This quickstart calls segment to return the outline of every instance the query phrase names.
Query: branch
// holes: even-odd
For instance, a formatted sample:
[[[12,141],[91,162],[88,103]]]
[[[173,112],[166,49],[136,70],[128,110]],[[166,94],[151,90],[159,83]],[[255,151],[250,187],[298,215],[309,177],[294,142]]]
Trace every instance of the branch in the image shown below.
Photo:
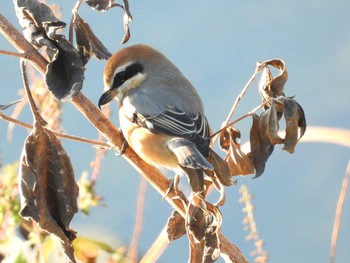
[[[80,91],[71,101],[74,106],[95,126],[107,140],[117,147],[122,148],[124,140],[119,130],[96,108],[94,104],[83,95]],[[4,35],[13,46],[20,52],[24,52],[28,55],[26,57],[41,74],[45,74],[47,64],[48,64],[47,60],[31,45],[5,17],[0,14],[0,33]],[[126,160],[157,190],[161,196],[164,196],[169,186],[169,183],[166,177],[155,168],[142,160],[130,147],[126,147],[125,151],[123,155]],[[248,262],[236,246],[231,243],[221,234],[221,252],[237,263],[244,262]],[[185,210],[182,201],[178,199],[176,193],[172,189],[165,198],[182,216],[185,216]]]

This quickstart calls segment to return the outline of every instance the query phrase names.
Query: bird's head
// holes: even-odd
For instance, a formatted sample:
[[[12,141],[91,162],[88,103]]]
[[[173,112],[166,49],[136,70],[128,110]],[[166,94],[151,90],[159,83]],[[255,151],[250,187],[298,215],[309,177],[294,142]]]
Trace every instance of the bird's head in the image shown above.
[[[154,78],[155,76],[154,72],[161,72],[164,67],[172,64],[160,52],[146,45],[138,44],[122,49],[117,52],[107,61],[104,72],[104,89],[105,91],[100,98],[98,104],[99,107],[108,103],[115,97],[118,101],[122,100],[126,93],[133,89],[137,88],[148,78]]]

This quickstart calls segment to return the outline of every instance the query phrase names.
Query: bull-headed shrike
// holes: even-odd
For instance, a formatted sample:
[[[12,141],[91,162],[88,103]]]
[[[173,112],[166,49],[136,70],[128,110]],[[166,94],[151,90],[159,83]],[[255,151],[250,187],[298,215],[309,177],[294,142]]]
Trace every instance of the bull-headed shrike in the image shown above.
[[[98,101],[99,107],[110,102],[115,97],[119,103],[119,118],[122,132],[128,143],[137,154],[145,161],[154,166],[167,168],[177,172],[192,169],[199,171],[208,170],[213,170],[213,166],[208,161],[210,138],[210,129],[204,113],[203,104],[196,90],[175,65],[158,51],[146,45],[138,44],[120,50],[109,59],[104,70],[104,79],[105,91]]]

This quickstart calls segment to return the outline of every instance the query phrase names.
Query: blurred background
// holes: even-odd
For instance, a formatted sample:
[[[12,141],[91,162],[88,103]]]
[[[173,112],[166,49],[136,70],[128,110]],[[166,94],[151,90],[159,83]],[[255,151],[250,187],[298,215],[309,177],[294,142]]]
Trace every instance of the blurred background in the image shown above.
[[[286,63],[289,79],[285,86],[286,96],[294,96],[304,109],[308,125],[350,129],[349,113],[350,41],[349,1],[279,1],[275,0],[253,1],[134,1],[130,0],[130,10],[134,21],[130,24],[131,38],[126,46],[138,43],[149,44],[162,52],[176,64],[197,89],[203,100],[208,118],[213,130],[217,130],[226,118],[237,96],[253,73],[257,62],[274,58],[282,58]],[[254,244],[245,240],[250,231],[245,231],[242,222],[246,214],[242,212],[243,204],[239,202],[241,185],[247,185],[254,198],[252,202],[256,208],[254,215],[261,238],[265,241],[264,248],[270,257],[269,262],[326,262],[329,257],[332,231],[338,197],[350,154],[350,149],[340,145],[317,142],[303,142],[298,144],[294,154],[286,153],[279,144],[268,161],[265,172],[260,178],[252,180],[251,176],[237,177],[237,185],[226,189],[226,204],[221,209],[224,218],[222,233],[237,246],[250,261],[255,261],[250,253],[254,248]],[[104,198],[104,206],[92,208],[90,215],[76,214],[71,226],[80,234],[107,241],[115,245],[129,245],[134,228],[140,176],[124,159],[109,151],[103,161],[96,187],[97,193]],[[139,253],[141,257],[147,251],[163,228],[172,209],[152,187],[147,186],[142,231],[139,243]],[[123,11],[116,8],[104,13],[97,13],[84,4],[79,13],[90,25],[98,37],[112,53],[123,47],[119,44],[123,35]],[[18,92],[22,84],[18,58],[0,55],[0,85],[1,95],[0,104],[6,104],[20,98]],[[11,140],[7,139],[8,122],[0,120],[0,158],[3,165],[18,160],[28,131],[20,127],[14,127]],[[65,133],[91,138],[97,138],[97,130],[69,103],[64,103],[63,108],[62,123]],[[71,157],[77,179],[84,172],[91,174],[90,162],[95,158],[95,150],[89,145],[63,140],[64,147]],[[83,92],[96,105],[103,89],[102,75],[105,62],[92,59],[87,66]],[[349,262],[350,231],[348,227],[350,219],[349,196],[346,196],[337,249],[337,262]],[[159,262],[186,262],[188,258],[188,241],[184,237],[173,242],[160,257]],[[256,80],[241,102],[233,118],[238,118],[261,103]],[[19,29],[12,1],[2,1],[0,11]],[[69,23],[73,1],[55,1],[61,8],[62,20]],[[249,117],[235,126],[242,134],[242,143],[248,141],[251,122]],[[27,105],[19,116],[20,120],[31,123],[33,118]],[[5,38],[0,35],[0,49],[15,51]],[[113,112],[112,121],[118,126],[117,103],[110,105]],[[335,138],[340,135],[335,132],[328,135]],[[9,115],[13,112],[11,108],[3,112]]]

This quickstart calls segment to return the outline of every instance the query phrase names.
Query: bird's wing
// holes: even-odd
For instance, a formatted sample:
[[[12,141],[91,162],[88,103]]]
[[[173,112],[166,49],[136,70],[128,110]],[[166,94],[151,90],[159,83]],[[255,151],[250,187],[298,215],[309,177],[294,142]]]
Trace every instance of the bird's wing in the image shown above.
[[[208,151],[210,135],[208,122],[205,116],[199,113],[191,115],[177,109],[168,108],[157,115],[147,116],[142,115],[139,113],[134,113],[134,122],[141,126],[146,127],[151,131],[155,133],[161,133],[169,135],[183,138],[187,139],[195,144],[198,149],[204,156],[208,156]]]

